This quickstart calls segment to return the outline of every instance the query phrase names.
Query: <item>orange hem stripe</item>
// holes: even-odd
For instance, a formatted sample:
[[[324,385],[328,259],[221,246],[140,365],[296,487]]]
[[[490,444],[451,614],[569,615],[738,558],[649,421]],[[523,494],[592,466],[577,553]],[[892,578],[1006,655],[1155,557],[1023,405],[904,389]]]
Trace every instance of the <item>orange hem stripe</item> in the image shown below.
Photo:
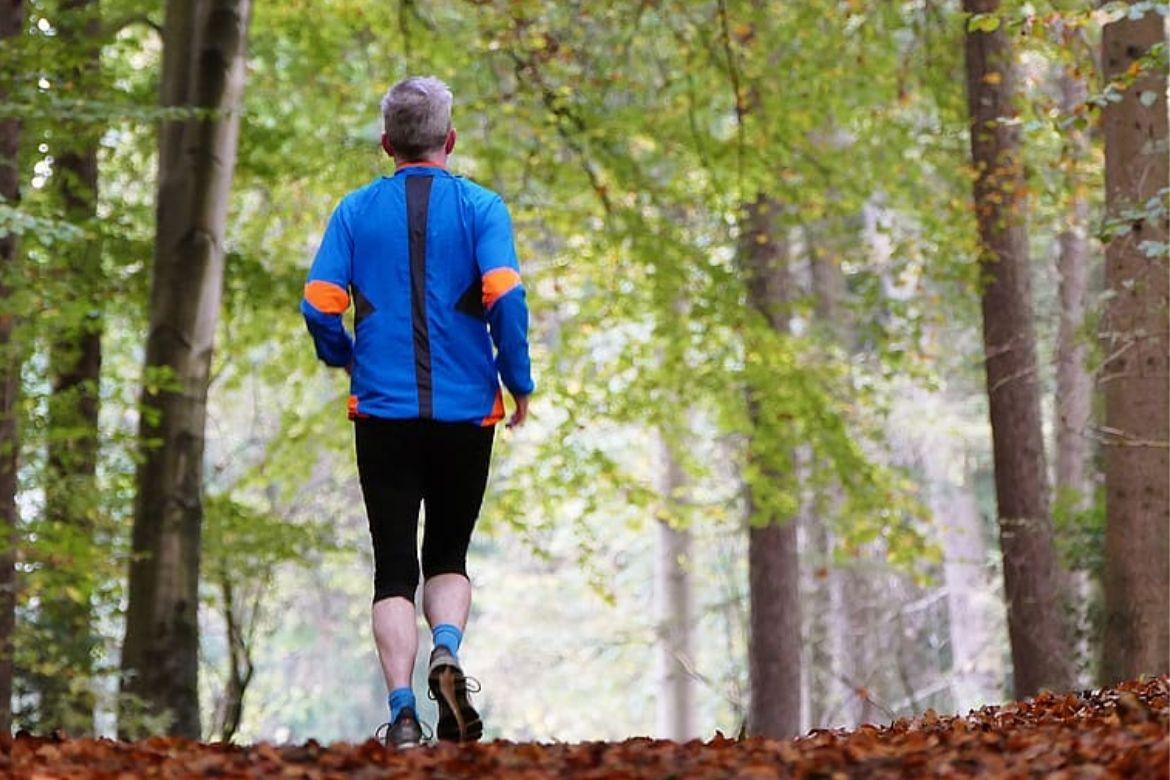
[[[485,309],[490,309],[497,300],[508,292],[521,284],[520,274],[513,269],[504,267],[493,269],[484,274],[482,279],[483,303]]]
[[[306,284],[304,290],[304,297],[310,304],[319,311],[326,314],[341,314],[349,307],[349,295],[343,288],[330,282],[316,280]]]
[[[505,416],[505,409],[503,401],[502,392],[497,388],[492,410],[490,414],[482,420],[481,427],[487,427],[497,423]]]
[[[348,399],[347,407],[348,419],[353,420],[359,418],[367,418],[369,415],[358,412],[358,399],[356,395],[350,395]]]

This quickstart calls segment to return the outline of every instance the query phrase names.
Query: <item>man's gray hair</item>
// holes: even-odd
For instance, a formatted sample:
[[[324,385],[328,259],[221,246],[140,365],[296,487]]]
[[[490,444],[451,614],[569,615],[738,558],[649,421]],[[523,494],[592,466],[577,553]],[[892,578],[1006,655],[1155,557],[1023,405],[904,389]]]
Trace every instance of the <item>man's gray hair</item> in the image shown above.
[[[391,87],[380,102],[385,131],[396,154],[401,160],[418,160],[442,149],[451,128],[452,93],[448,86],[437,77],[408,77]]]

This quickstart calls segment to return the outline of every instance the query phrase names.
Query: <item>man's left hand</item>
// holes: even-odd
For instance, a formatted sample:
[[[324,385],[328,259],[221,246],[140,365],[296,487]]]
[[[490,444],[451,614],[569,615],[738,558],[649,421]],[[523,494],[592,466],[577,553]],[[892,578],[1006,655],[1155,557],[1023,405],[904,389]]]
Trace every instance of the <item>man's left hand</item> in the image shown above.
[[[515,405],[515,409],[512,415],[505,425],[509,429],[520,427],[525,421],[527,416],[529,396],[525,395],[514,396]]]

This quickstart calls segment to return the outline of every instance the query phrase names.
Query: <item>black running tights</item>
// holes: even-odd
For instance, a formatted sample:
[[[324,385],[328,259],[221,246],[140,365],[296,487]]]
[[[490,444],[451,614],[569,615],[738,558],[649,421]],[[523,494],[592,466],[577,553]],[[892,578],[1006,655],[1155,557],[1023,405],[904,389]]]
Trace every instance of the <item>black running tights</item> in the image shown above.
[[[373,601],[396,596],[413,601],[419,580],[418,525],[420,502],[426,506],[422,551],[422,573],[425,578],[451,573],[466,576],[466,554],[486,486],[494,428],[465,423],[451,423],[420,419],[392,420],[376,418],[359,418],[354,421],[358,472],[367,511],[375,561]]]

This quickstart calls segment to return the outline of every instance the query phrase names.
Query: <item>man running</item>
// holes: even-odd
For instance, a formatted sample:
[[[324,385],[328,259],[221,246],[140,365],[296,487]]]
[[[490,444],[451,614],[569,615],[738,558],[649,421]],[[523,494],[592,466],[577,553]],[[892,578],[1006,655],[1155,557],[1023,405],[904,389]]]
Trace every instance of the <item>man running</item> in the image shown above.
[[[440,709],[435,735],[441,740],[472,742],[482,737],[483,725],[471,703],[457,655],[469,611],[471,590],[465,567],[467,549],[485,489],[495,424],[505,416],[500,379],[516,401],[509,428],[524,423],[533,386],[527,343],[528,314],[508,211],[498,194],[448,172],[446,165],[457,138],[451,123],[452,94],[442,80],[412,76],[391,87],[382,101],[384,151],[395,160],[396,171],[346,195],[334,210],[307,278],[301,308],[321,361],[351,373],[348,415],[354,421],[357,463],[375,556],[372,620],[378,654],[387,685],[390,717],[384,743],[404,750],[423,740],[411,681],[418,642],[415,596],[419,581],[417,530],[420,501],[427,508],[422,549],[423,611],[434,635],[427,684]],[[353,302],[354,338],[343,327],[342,315]]]

